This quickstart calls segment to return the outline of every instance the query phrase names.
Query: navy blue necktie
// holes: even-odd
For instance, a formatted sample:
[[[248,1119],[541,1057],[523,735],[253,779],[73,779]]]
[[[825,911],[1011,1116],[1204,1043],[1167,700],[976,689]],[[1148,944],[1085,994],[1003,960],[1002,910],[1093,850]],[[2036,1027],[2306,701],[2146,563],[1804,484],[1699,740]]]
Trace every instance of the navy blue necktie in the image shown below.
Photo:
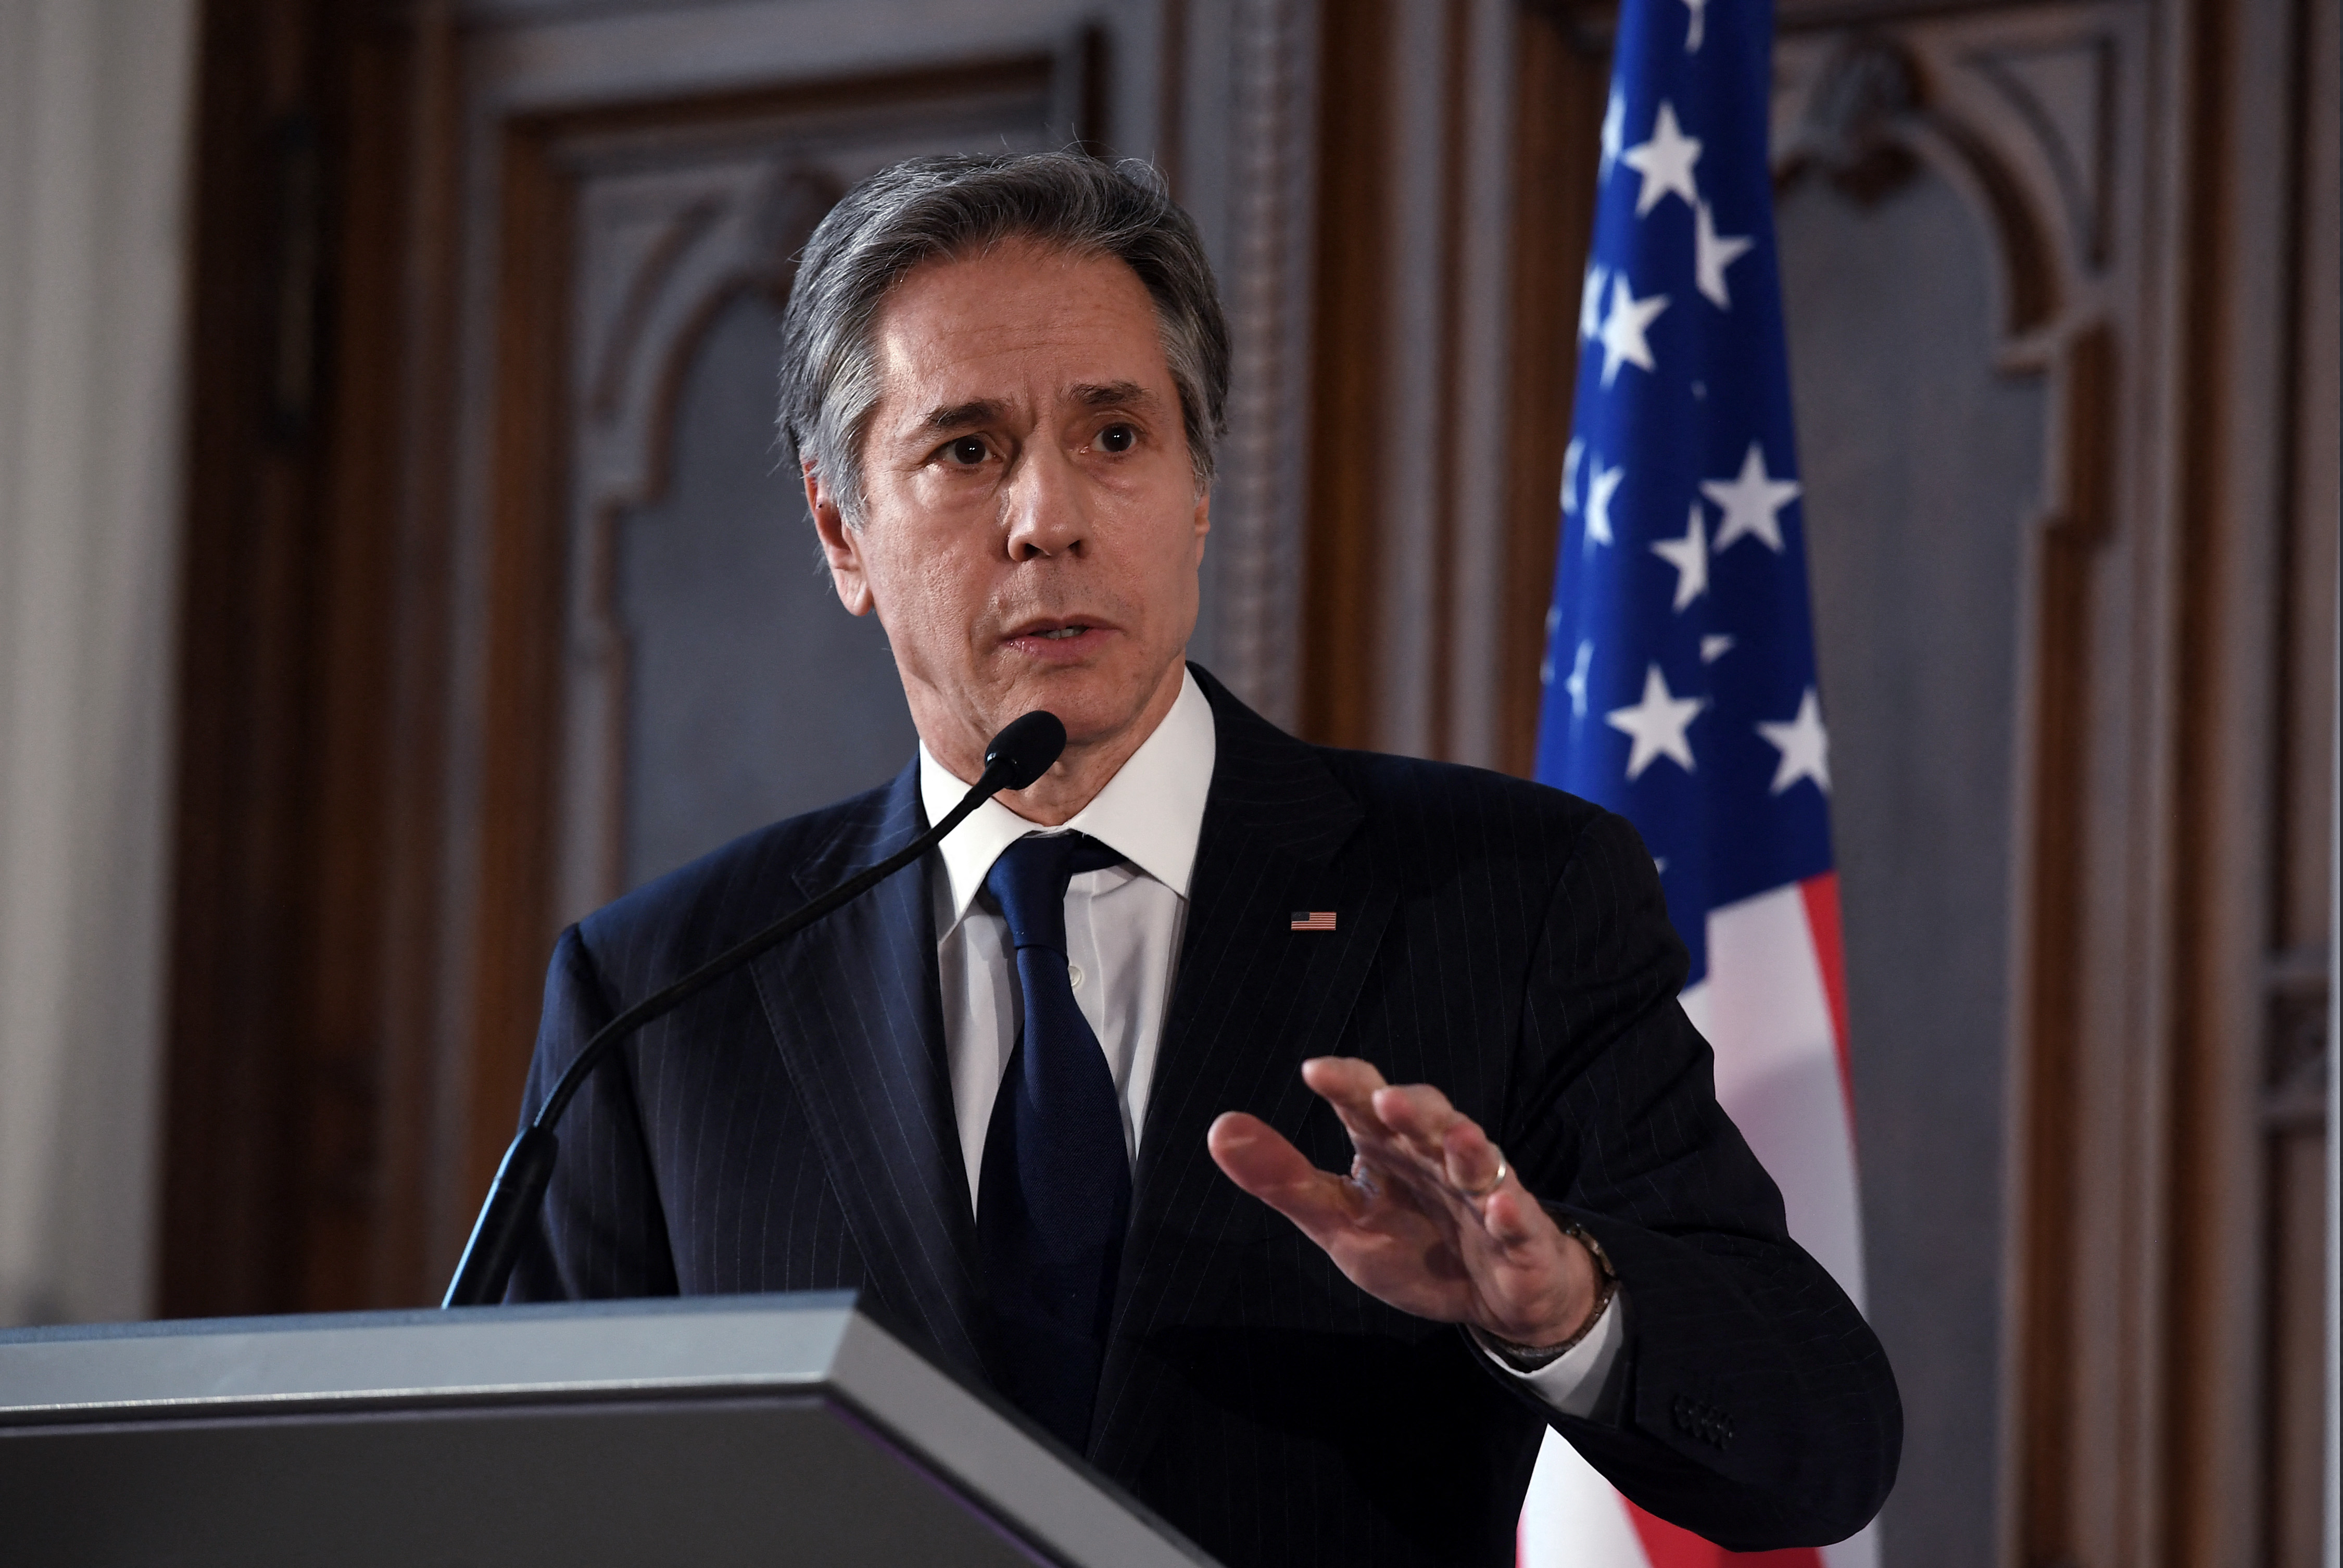
[[[1002,851],[985,879],[1010,928],[1022,1000],[1022,1028],[993,1108],[983,1150],[978,1207],[979,1240],[993,1314],[1000,1371],[1011,1401],[1078,1452],[1084,1450],[1130,1203],[1131,1181],[1119,1094],[1098,1040],[1075,1002],[1066,951],[1064,900],[1072,874],[1118,865],[1121,857],[1084,835],[1026,836]]]

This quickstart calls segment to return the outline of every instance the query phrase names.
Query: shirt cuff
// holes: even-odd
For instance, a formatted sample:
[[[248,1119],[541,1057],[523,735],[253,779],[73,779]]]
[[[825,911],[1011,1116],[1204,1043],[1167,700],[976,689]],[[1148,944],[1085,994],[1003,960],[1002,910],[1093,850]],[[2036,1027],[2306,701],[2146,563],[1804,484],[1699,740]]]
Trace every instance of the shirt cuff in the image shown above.
[[[1541,1401],[1563,1414],[1593,1419],[1603,1407],[1625,1343],[1625,1291],[1616,1289],[1600,1316],[1577,1344],[1551,1362],[1529,1372],[1515,1368],[1473,1336],[1477,1350],[1505,1374],[1527,1386]]]

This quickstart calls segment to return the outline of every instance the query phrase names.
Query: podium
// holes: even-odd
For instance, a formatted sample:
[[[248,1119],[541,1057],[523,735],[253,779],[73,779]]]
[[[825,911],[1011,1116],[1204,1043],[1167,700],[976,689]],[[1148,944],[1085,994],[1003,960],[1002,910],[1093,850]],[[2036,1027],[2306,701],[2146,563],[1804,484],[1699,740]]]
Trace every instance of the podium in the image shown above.
[[[1058,1564],[1064,1568],[1192,1568],[1212,1561],[1036,1430],[927,1362],[838,1293],[159,1322],[0,1332],[0,1556],[11,1564],[545,1564],[551,1568],[669,1565]]]

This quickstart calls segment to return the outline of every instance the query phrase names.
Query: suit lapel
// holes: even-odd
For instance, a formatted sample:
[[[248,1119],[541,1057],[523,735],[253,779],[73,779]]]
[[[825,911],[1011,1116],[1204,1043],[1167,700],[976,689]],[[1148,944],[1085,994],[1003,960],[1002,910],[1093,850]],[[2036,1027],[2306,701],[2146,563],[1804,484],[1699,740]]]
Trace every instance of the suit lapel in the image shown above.
[[[973,1219],[949,1082],[930,894],[922,869],[907,869],[760,960],[750,971],[781,1056],[805,1106],[829,1176],[880,1299],[971,1372],[982,1368],[973,1311],[979,1296]],[[877,818],[850,826],[795,873],[799,891],[809,899],[900,848],[924,829],[916,761],[896,779]]]
[[[1157,1327],[1178,1321],[1223,1284],[1217,1271],[1232,1242],[1261,1234],[1276,1217],[1222,1177],[1204,1147],[1209,1123],[1224,1110],[1247,1109],[1293,1139],[1314,1099],[1298,1079],[1300,1061],[1335,1050],[1398,897],[1372,854],[1341,852],[1364,822],[1362,809],[1314,751],[1257,718],[1202,671],[1196,671],[1215,709],[1217,751],[1173,995],[1167,1015],[1141,1145],[1132,1212],[1091,1444],[1095,1462],[1111,1473],[1123,1473],[1141,1457],[1151,1381],[1141,1365],[1141,1346]],[[1292,931],[1293,913],[1333,910],[1333,931]]]

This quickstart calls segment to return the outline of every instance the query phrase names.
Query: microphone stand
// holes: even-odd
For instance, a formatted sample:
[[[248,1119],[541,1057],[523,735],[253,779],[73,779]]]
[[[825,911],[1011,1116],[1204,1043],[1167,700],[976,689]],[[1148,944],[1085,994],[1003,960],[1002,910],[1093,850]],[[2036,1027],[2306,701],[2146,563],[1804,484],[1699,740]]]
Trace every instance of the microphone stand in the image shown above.
[[[985,801],[1003,789],[1024,789],[1053,765],[1066,742],[1063,726],[1051,714],[1036,710],[1013,721],[996,735],[987,750],[985,771],[949,815],[905,848],[754,933],[663,989],[626,1009],[594,1033],[563,1072],[536,1116],[513,1141],[502,1161],[441,1305],[444,1309],[500,1302],[518,1256],[525,1228],[542,1205],[559,1146],[553,1130],[587,1079],[638,1028],[667,1013],[716,980],[851,900],[925,854]]]

